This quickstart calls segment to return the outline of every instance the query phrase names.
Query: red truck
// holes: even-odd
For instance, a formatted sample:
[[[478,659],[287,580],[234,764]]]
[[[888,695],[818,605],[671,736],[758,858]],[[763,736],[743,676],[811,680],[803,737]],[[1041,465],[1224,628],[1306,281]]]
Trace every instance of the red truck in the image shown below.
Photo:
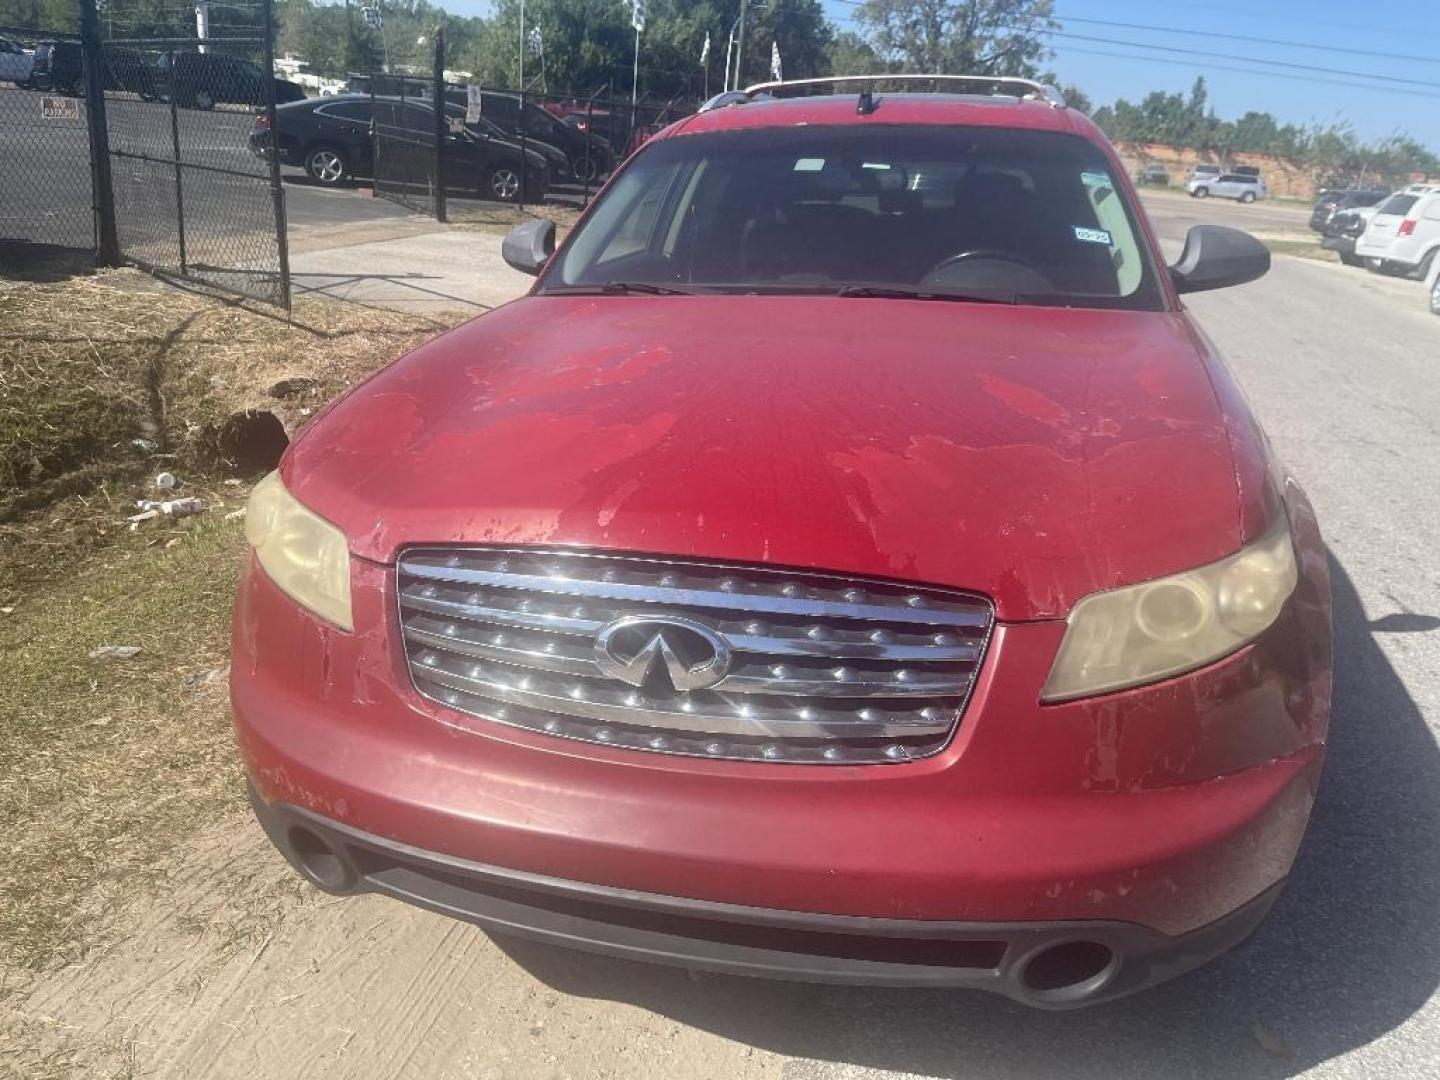
[[[946,79],[947,93],[909,92],[905,83],[780,84],[726,96],[650,140],[613,178],[557,252],[552,222],[530,221],[505,238],[505,258],[538,278],[528,295],[438,337],[356,387],[303,432],[253,495],[247,525],[252,547],[235,610],[231,699],[259,822],[303,876],[332,893],[375,891],[501,931],[621,956],[789,979],[984,988],[1048,1009],[1098,1002],[1183,973],[1234,945],[1256,927],[1283,885],[1308,822],[1326,741],[1331,678],[1328,566],[1310,503],[1275,457],[1220,357],[1182,305],[1181,294],[1251,281],[1269,269],[1268,251],[1243,232],[1199,225],[1168,268],[1118,157],[1095,126],[1038,83]]]

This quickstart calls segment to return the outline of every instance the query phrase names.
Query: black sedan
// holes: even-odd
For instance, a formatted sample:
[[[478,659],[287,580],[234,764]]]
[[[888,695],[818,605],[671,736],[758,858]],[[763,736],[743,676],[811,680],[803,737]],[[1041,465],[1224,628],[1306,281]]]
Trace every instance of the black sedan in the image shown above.
[[[278,141],[281,163],[300,166],[316,184],[336,187],[358,177],[374,177],[377,134],[382,154],[389,158],[383,174],[390,182],[427,184],[435,137],[434,112],[428,102],[382,96],[338,95],[282,105],[275,110],[279,136],[273,140],[266,115],[257,116],[249,137],[250,151],[263,158]],[[521,151],[514,143],[471,130],[447,131],[444,139],[446,188],[487,199],[515,201],[521,196]],[[526,150],[525,198],[543,198],[551,180],[544,155]]]
[[[1347,211],[1375,206],[1386,198],[1389,193],[1387,189],[1329,189],[1321,193],[1313,209],[1308,225],[1312,230],[1327,235],[1327,225],[1336,214]]]
[[[1368,224],[1369,215],[1360,209],[1344,209],[1333,212],[1322,228],[1322,248],[1336,252],[1342,263],[1348,266],[1363,266],[1363,260],[1355,254],[1355,243]]]

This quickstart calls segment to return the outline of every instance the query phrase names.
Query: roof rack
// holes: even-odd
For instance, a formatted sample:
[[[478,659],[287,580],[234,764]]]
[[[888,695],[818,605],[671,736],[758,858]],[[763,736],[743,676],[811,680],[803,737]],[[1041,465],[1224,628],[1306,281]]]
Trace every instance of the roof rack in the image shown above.
[[[818,77],[785,81],[772,81],[751,85],[743,91],[744,99],[737,98],[735,92],[719,95],[706,105],[711,108],[721,107],[762,94],[773,94],[794,89],[858,83],[866,84],[861,93],[861,112],[873,111],[867,100],[872,96],[876,83],[953,83],[968,84],[974,87],[993,87],[995,92],[1005,93],[1007,88],[1017,91],[1014,96],[1042,101],[1055,108],[1066,108],[1065,98],[1055,86],[1022,77],[967,74],[880,74],[866,75]]]

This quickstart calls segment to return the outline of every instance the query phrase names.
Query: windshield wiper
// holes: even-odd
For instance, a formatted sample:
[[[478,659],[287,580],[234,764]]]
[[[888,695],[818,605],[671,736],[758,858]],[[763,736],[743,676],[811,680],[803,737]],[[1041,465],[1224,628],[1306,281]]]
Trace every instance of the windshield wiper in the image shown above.
[[[595,285],[560,286],[543,290],[547,293],[571,295],[611,295],[634,294],[657,295],[696,295],[696,291],[677,287],[637,281],[610,281]]]
[[[1020,302],[1017,294],[997,292],[974,293],[953,291],[940,291],[882,286],[848,285],[837,290],[834,295],[840,297],[857,298],[907,299],[1004,304],[1014,305]]]

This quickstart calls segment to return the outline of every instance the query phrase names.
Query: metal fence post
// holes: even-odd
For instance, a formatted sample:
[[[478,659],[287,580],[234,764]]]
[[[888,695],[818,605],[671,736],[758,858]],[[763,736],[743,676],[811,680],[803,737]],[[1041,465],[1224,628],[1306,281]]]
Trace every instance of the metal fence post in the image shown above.
[[[434,168],[436,193],[434,203],[436,220],[444,224],[447,219],[446,186],[446,148],[449,132],[446,113],[445,82],[444,76],[445,58],[444,26],[436,29],[434,33],[434,54],[432,96],[435,119],[435,159]]]
[[[178,120],[177,89],[175,77],[175,53],[172,47],[167,52],[168,60],[167,71],[169,107],[171,127],[174,181],[176,204],[176,216],[180,271],[181,275],[188,274],[188,269],[181,157]]]
[[[519,92],[520,99],[519,140],[520,155],[519,174],[519,185],[517,193],[517,206],[523,211],[526,200],[528,168],[528,159],[526,125],[526,114],[527,96],[523,83]]]
[[[585,160],[589,162],[584,182],[582,206],[588,206],[590,199],[590,190],[591,180],[597,176],[599,167],[599,162],[596,158],[594,147],[594,107],[595,99],[599,91],[592,92],[587,100],[585,133],[586,137],[586,153]]]
[[[262,0],[261,4],[265,95],[264,101],[271,139],[271,152],[269,156],[271,193],[274,210],[279,276],[284,308],[288,314],[292,312],[291,277],[288,255],[288,227],[279,156],[280,151],[279,130],[276,108],[276,90],[274,72],[274,21],[273,0]]]
[[[90,150],[97,261],[102,266],[119,265],[120,257],[104,95],[105,75],[96,0],[82,0],[81,9],[82,46],[88,133]]]

